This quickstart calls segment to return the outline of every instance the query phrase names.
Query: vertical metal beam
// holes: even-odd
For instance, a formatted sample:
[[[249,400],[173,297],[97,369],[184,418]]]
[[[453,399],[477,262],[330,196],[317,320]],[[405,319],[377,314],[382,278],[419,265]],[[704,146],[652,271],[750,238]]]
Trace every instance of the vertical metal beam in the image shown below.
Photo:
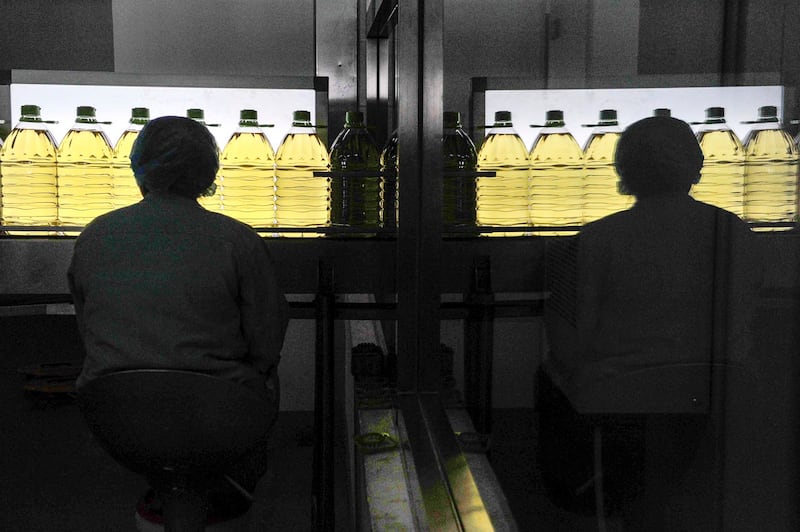
[[[329,122],[329,115],[330,111],[329,104],[330,99],[329,94],[329,79],[326,77],[315,76],[314,80],[315,98],[315,124],[319,125],[328,126]],[[325,145],[328,146],[328,141],[329,127],[322,127],[317,130],[320,138]]]
[[[398,282],[398,387],[400,391],[437,389],[439,374],[438,362],[439,334],[439,264],[441,257],[441,167],[440,138],[442,133],[443,81],[443,6],[441,0],[417,0],[402,3],[399,7],[397,29],[397,52],[400,77],[398,85],[399,154],[399,211],[397,276]]]
[[[485,95],[487,88],[487,77],[474,77],[471,80],[469,134],[478,150],[483,142],[485,135],[485,127],[487,123],[485,99]]]
[[[323,258],[319,260],[318,281],[318,290],[315,302],[316,332],[315,366],[314,425],[314,442],[312,492],[313,505],[312,509],[313,531],[324,532],[335,529],[335,472],[334,449],[335,445],[334,348],[334,314],[333,267],[332,260]]]
[[[493,304],[494,298],[491,287],[491,279],[490,260],[488,256],[479,256],[475,260],[471,290],[466,299],[470,306],[465,325],[465,359],[464,363],[465,383],[465,404],[477,431],[486,434],[491,433],[492,417],[493,344],[494,318]]]

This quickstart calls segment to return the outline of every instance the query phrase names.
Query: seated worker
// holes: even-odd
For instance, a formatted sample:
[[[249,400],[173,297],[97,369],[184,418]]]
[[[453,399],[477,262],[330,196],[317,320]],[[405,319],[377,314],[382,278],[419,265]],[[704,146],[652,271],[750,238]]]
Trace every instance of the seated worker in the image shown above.
[[[196,200],[213,185],[218,168],[218,149],[214,138],[204,125],[187,118],[167,116],[151,120],[142,129],[131,151],[131,166],[144,199],[137,203],[99,216],[88,225],[76,240],[67,278],[74,301],[78,326],[86,348],[86,358],[76,388],[101,375],[128,369],[169,369],[201,372],[238,382],[259,394],[264,400],[264,423],[271,426],[277,414],[279,402],[278,362],[287,324],[287,303],[277,284],[275,268],[264,242],[251,227],[229,217],[207,211]],[[250,493],[266,470],[266,441],[262,447],[228,475]]]
[[[574,500],[575,492],[592,477],[592,422],[578,410],[588,407],[587,389],[609,394],[618,393],[613,380],[640,370],[686,363],[746,365],[749,337],[746,308],[751,302],[748,256],[752,234],[744,221],[728,211],[695,200],[689,195],[692,185],[699,181],[703,155],[690,125],[670,117],[650,117],[630,125],[619,138],[615,158],[621,189],[636,197],[634,206],[585,225],[576,238],[577,275],[571,324],[559,330],[548,328],[551,348],[537,378],[537,398],[542,434],[540,462],[554,485],[559,485],[566,502],[592,511],[594,502]],[[612,510],[640,488],[633,480],[642,461],[643,420],[617,417],[618,425],[606,433],[609,448],[617,444],[617,464],[612,453],[607,454],[607,504]],[[705,423],[702,415],[678,420],[686,451],[690,453]],[[591,488],[583,495],[591,497]]]

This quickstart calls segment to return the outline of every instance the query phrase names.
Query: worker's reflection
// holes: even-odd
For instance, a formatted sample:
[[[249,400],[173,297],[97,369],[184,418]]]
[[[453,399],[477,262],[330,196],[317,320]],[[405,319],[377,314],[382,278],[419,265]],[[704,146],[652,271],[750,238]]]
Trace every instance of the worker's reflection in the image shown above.
[[[616,416],[604,419],[604,476],[607,510],[619,509],[640,492],[644,452],[643,420],[653,406],[671,402],[662,386],[654,386],[640,406],[633,397],[612,397],[625,392],[625,378],[651,370],[653,380],[676,368],[707,367],[732,364],[746,367],[750,333],[745,309],[753,285],[749,261],[752,234],[744,222],[728,211],[694,200],[688,193],[699,178],[704,156],[689,125],[674,118],[654,117],[635,122],[622,133],[615,156],[621,189],[637,198],[633,207],[586,225],[576,238],[577,274],[574,321],[568,335],[549,329],[552,348],[538,379],[538,405],[541,423],[541,464],[554,492],[574,508],[594,509],[588,482],[596,474],[592,466],[592,431],[598,418],[583,416],[583,411],[593,411],[588,389],[596,400],[620,406],[621,411],[640,415]],[[678,415],[666,421],[673,440],[670,449],[672,463],[665,471],[664,483],[670,483],[694,450],[706,423],[706,416]]]

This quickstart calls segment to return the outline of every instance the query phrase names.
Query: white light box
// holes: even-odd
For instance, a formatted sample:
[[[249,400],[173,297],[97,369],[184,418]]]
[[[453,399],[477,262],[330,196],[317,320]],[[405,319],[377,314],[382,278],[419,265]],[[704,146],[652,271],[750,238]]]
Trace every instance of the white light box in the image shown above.
[[[77,106],[91,106],[95,108],[98,122],[112,122],[101,126],[113,146],[129,123],[132,107],[149,107],[151,118],[166,115],[186,116],[187,109],[199,108],[204,110],[206,123],[220,125],[209,127],[222,150],[238,125],[240,109],[255,109],[258,113],[259,124],[275,124],[263,129],[275,151],[291,126],[293,110],[308,110],[311,114],[311,121],[315,124],[315,91],[311,89],[219,88],[189,87],[44,84],[11,83],[10,96],[12,124],[19,122],[21,105],[39,105],[43,120],[59,122],[48,126],[58,143],[75,123]]]
[[[585,124],[597,124],[602,109],[617,109],[619,126],[623,128],[638,120],[652,115],[655,108],[670,108],[673,117],[689,122],[702,122],[705,118],[705,110],[710,107],[724,107],[727,125],[743,140],[752,125],[741,122],[758,119],[758,107],[770,105],[778,107],[778,117],[782,114],[783,86],[732,86],[728,87],[689,87],[667,88],[520,90],[486,90],[485,95],[485,117],[488,126],[493,121],[495,111],[511,111],[514,126],[527,147],[531,148],[540,128],[530,128],[530,124],[544,125],[547,110],[562,110],[567,128],[583,148],[591,133],[591,128],[581,126]]]

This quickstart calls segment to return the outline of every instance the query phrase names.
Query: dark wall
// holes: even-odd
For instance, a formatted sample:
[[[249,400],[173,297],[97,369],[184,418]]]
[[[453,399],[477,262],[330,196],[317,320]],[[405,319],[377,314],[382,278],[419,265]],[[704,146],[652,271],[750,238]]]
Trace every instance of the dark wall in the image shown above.
[[[667,2],[660,0],[640,0],[639,53],[639,74],[669,74],[710,73],[721,72],[721,54],[723,43],[723,0],[705,0],[701,2],[694,0],[674,0]]]
[[[112,19],[112,0],[0,0],[0,70],[21,69],[114,71],[114,43]]]
[[[444,35],[444,110],[460,111],[464,122],[468,124],[470,81],[472,77],[515,77],[544,79],[545,72],[544,35],[544,3],[540,0],[507,0],[489,4],[480,0],[450,0],[445,2]]]
[[[113,19],[116,71],[131,73],[152,73],[202,75],[315,76],[315,0],[242,0],[223,2],[216,0],[191,0],[147,1],[113,0]],[[329,9],[334,4],[330,0],[326,3]],[[355,25],[351,32],[355,43]],[[352,16],[355,21],[355,8]]]

